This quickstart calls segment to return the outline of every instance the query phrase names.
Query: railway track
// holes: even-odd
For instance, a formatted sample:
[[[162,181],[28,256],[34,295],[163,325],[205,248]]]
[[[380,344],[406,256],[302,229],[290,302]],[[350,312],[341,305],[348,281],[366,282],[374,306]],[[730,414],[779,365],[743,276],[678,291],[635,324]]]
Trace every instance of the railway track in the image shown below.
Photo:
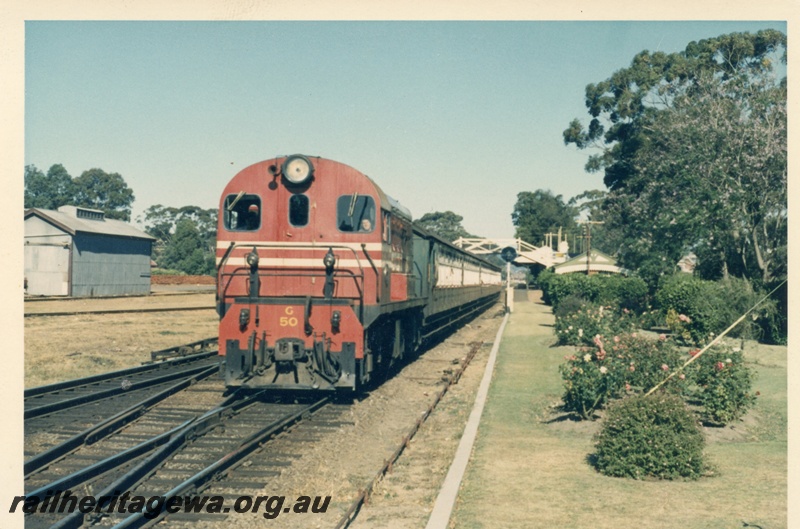
[[[124,414],[127,422],[88,428],[84,434],[76,436],[26,461],[25,466],[25,493],[29,494],[45,486],[74,486],[119,465],[114,462],[114,457],[122,456],[121,464],[129,464],[166,441],[161,438],[165,434],[199,417],[210,409],[220,405],[223,400],[224,387],[220,379],[214,378],[196,382],[184,391],[178,392],[136,415],[130,413]],[[70,475],[69,481],[62,481]]]
[[[112,455],[87,467],[52,481],[38,480],[26,493],[43,498],[55,491],[69,491],[78,498],[90,496],[94,498],[119,496],[123,490],[131,497],[185,497],[205,491],[213,481],[216,487],[228,487],[228,497],[242,494],[242,487],[261,488],[264,480],[302,453],[301,446],[293,442],[291,451],[269,451],[272,444],[267,442],[299,422],[321,415],[336,416],[336,410],[323,410],[329,405],[328,397],[308,403],[284,403],[265,400],[263,393],[247,395],[234,394],[219,406],[170,430],[143,440],[139,444]],[[102,527],[138,527],[158,521],[171,513],[146,509],[140,513],[115,512],[105,512],[101,508],[100,512],[80,513],[37,512],[26,516],[26,528],[51,527],[80,527],[87,524]],[[199,517],[225,515],[202,513],[183,515],[183,523],[191,523]],[[270,457],[252,458],[258,451],[268,451]],[[244,462],[248,468],[235,469]]]
[[[218,372],[220,361],[214,350],[168,360],[81,379],[32,388],[25,391],[25,474],[29,474],[58,459],[84,444],[92,444],[113,433],[142,415],[163,400]],[[193,350],[198,346],[208,346],[212,341],[205,340],[184,346],[151,353],[157,359]],[[221,383],[217,391],[222,392]]]
[[[104,400],[130,394],[176,380],[219,364],[215,350],[157,364],[153,363],[85,378],[42,386],[25,390],[24,397],[24,417],[26,421],[50,415]]]
[[[90,310],[61,311],[45,312],[30,312],[24,313],[24,318],[33,317],[56,316],[91,315],[100,315],[138,313],[171,312],[209,310],[215,310],[214,305],[204,305],[200,306],[172,307],[141,308],[143,309],[122,309]]]

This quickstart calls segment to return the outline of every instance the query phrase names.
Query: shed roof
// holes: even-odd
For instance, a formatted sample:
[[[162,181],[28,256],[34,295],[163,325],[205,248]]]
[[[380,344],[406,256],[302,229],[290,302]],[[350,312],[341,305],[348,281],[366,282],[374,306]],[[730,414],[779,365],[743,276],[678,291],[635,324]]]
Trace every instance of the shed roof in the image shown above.
[[[72,206],[61,206],[58,211],[35,208],[26,209],[24,215],[25,220],[35,215],[74,236],[77,232],[103,235],[108,235],[151,240],[155,240],[155,238],[124,221],[105,218],[100,211]],[[80,213],[84,214],[79,218]]]

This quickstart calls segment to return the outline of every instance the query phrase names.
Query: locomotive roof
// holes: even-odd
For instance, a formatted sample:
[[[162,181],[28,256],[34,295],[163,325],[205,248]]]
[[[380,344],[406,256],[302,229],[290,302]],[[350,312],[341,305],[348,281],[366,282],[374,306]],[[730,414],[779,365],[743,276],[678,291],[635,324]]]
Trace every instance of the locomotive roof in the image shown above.
[[[409,209],[404,206],[398,201],[390,196],[383,193],[377,185],[376,186],[381,192],[385,198],[387,203],[390,204],[392,212],[399,214],[402,216],[406,217],[409,221],[412,220],[412,215]]]
[[[304,155],[310,159],[325,160],[339,165],[346,166],[364,176],[375,188],[379,196],[383,208],[388,210],[411,221],[413,218],[410,210],[404,206],[397,200],[385,193],[382,189],[372,178],[355,168],[346,164],[333,159],[320,156]],[[274,158],[277,160],[291,156],[292,155],[285,155]]]

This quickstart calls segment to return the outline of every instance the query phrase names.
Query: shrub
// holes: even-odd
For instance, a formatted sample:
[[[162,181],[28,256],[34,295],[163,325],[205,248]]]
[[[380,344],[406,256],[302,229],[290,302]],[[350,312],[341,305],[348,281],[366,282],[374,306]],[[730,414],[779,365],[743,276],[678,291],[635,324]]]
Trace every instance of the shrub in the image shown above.
[[[553,311],[556,318],[562,318],[576,313],[584,307],[588,302],[578,294],[570,294],[563,299]]]
[[[582,419],[593,420],[595,412],[602,408],[611,400],[629,393],[647,391],[666,378],[670,372],[682,364],[681,354],[668,340],[655,340],[633,335],[614,336],[607,340],[600,336],[595,336],[592,348],[585,348],[577,355],[572,355],[565,358],[566,362],[559,367],[564,383],[564,393],[562,397],[564,411],[575,413]],[[685,384],[684,378],[674,377],[662,388],[666,391],[677,393],[681,392]]]
[[[682,478],[697,479],[707,471],[703,453],[705,441],[697,420],[678,396],[665,393],[655,393],[649,396],[637,395],[617,401],[610,407],[602,428],[596,437],[596,452],[593,459],[596,469],[603,474],[615,477],[674,479]]]
[[[581,419],[590,420],[594,418],[594,413],[605,405],[607,401],[619,394],[621,384],[608,375],[608,367],[597,361],[590,352],[580,357],[574,356],[566,357],[567,362],[561,365],[560,369],[564,383],[565,391],[562,398],[564,411],[576,413]]]
[[[578,273],[558,275],[552,272],[542,272],[538,279],[539,285],[543,292],[543,301],[555,309],[565,300],[576,296],[584,300],[604,305],[612,305],[639,313],[645,309],[648,297],[648,290],[644,281],[637,277],[627,277],[616,275],[597,275],[589,276]]]
[[[583,276],[576,274],[565,274],[561,275],[547,271],[540,274],[538,280],[543,293],[543,301],[556,309],[560,302],[569,295],[577,295],[585,299],[589,299],[589,294],[581,285]]]
[[[602,304],[611,304],[638,313],[644,312],[647,308],[648,292],[647,284],[640,277],[628,277],[617,275],[611,275],[609,276],[592,276],[601,281],[602,288],[596,301]]]
[[[686,368],[694,385],[689,393],[690,397],[702,406],[701,416],[708,424],[725,425],[743,416],[755,404],[755,396],[752,390],[753,373],[745,364],[741,350],[719,345],[715,345]],[[696,354],[696,349],[688,354]]]
[[[730,278],[718,281],[709,281],[685,274],[678,274],[665,279],[655,296],[657,304],[673,332],[685,339],[687,343],[700,344],[707,343],[715,335],[720,333],[760,301],[764,294],[755,290],[746,279]],[[782,315],[775,300],[766,300],[753,311],[751,315],[730,332],[729,336],[780,341],[782,336],[774,331],[781,328]]]
[[[663,314],[667,315],[671,309],[678,315],[682,315],[687,319],[681,329],[682,334],[684,330],[692,343],[701,344],[706,342],[732,322],[729,318],[728,311],[714,282],[703,280],[687,274],[677,274],[666,279],[656,294],[656,301]]]
[[[774,333],[781,325],[781,319],[785,316],[779,311],[777,299],[766,299],[750,315],[731,332],[731,336],[770,342],[781,341],[780,333]],[[754,306],[763,298],[766,292],[757,291],[747,279],[730,277],[716,282],[720,297],[728,308],[727,325],[729,325]]]
[[[662,335],[655,339],[634,334],[622,336],[610,346],[611,355],[627,371],[626,382],[632,391],[644,392],[648,391],[664,380],[673,371],[684,363],[684,358],[673,342]],[[685,377],[678,376],[671,379],[662,388],[667,391],[678,393],[682,391],[685,385]]]

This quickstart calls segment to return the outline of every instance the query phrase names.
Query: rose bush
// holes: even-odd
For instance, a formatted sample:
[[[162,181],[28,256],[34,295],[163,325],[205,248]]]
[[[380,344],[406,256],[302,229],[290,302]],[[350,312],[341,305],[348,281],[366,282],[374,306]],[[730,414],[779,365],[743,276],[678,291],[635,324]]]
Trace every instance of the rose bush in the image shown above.
[[[669,340],[654,340],[633,334],[616,335],[609,339],[596,334],[593,340],[593,347],[584,347],[579,354],[565,357],[565,363],[559,367],[564,382],[563,407],[564,411],[575,413],[582,419],[593,419],[597,411],[602,408],[611,400],[629,394],[647,391],[666,378],[668,374],[682,363],[680,352]],[[685,385],[685,377],[677,376],[664,385],[664,391],[680,393]]]
[[[716,345],[701,355],[698,359],[688,366],[687,371],[692,383],[688,393],[689,398],[702,405],[701,418],[711,425],[726,425],[742,417],[755,403],[756,397],[752,388],[753,372],[744,362],[743,354],[740,349],[721,345]],[[689,355],[698,354],[697,350],[689,351]]]
[[[616,309],[606,306],[586,302],[581,304],[576,312],[556,312],[555,330],[559,345],[592,345],[594,336],[599,335],[607,339],[613,336],[633,331],[637,326],[637,321],[633,313],[627,309]]]

